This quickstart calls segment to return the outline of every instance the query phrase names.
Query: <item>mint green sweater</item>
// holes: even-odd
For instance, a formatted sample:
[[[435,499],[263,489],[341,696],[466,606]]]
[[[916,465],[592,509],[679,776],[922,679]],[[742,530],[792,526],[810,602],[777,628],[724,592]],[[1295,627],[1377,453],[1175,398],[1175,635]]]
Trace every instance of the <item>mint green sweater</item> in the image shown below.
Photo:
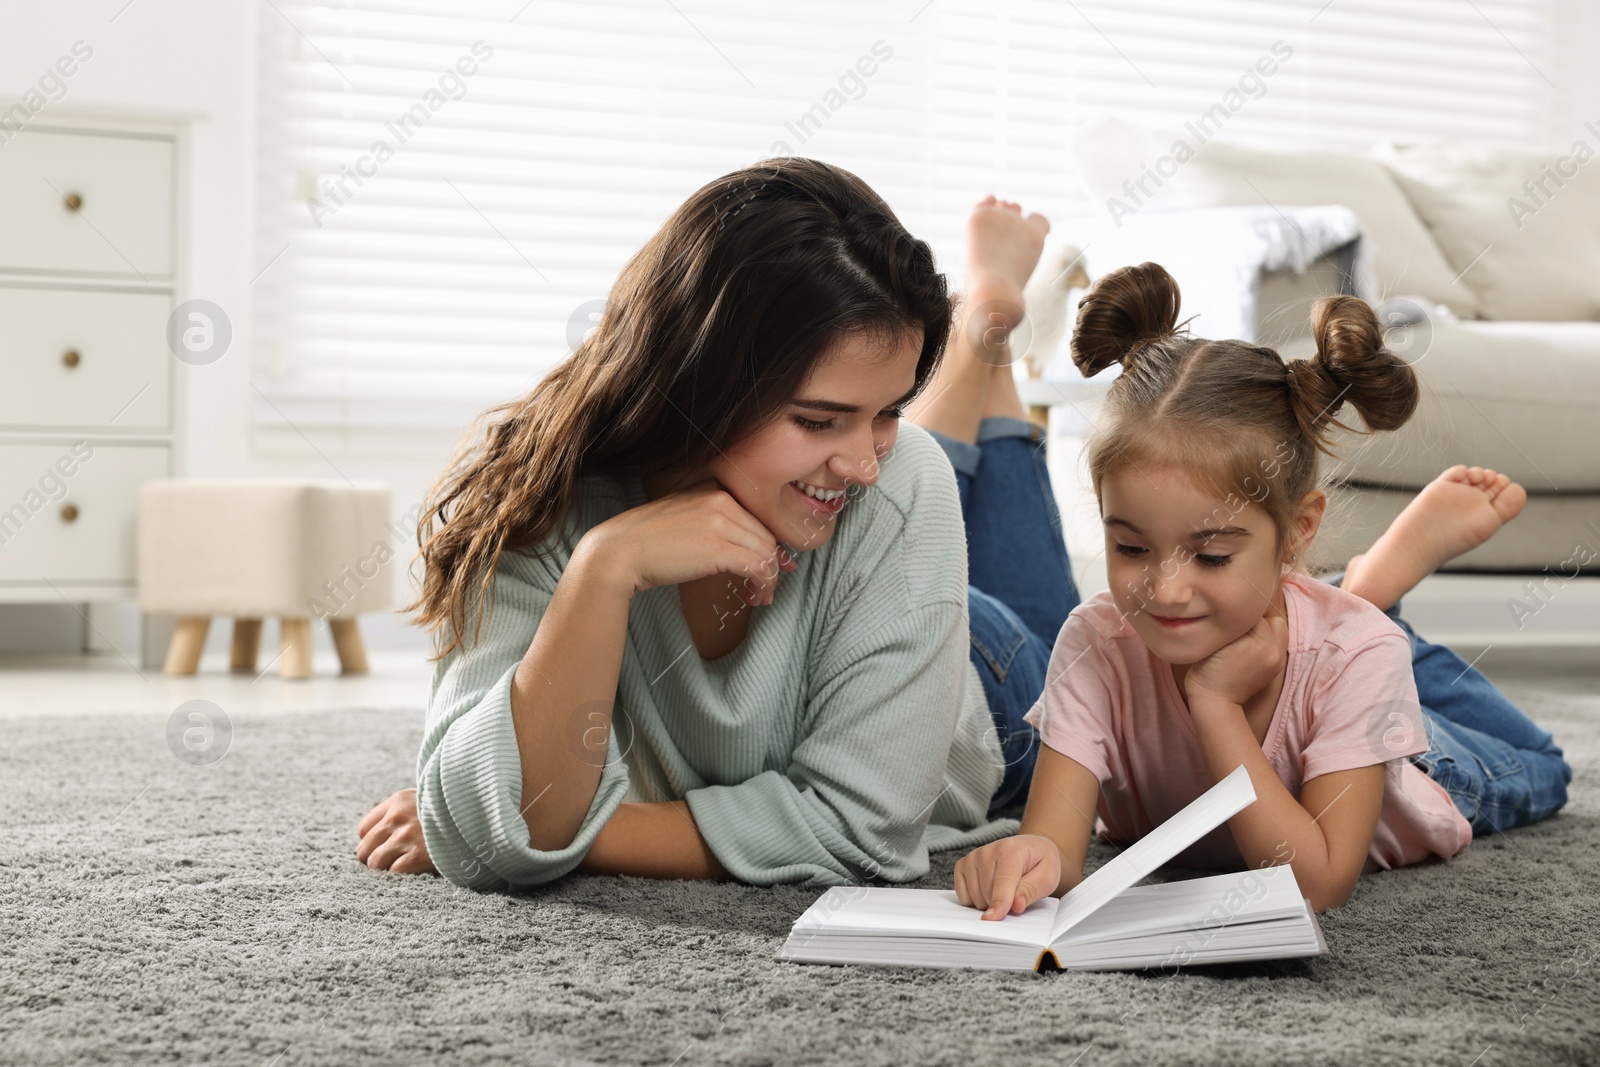
[[[510,706],[510,685],[581,533],[647,498],[641,480],[585,476],[567,530],[548,539],[551,559],[506,553],[494,575],[494,607],[478,645],[437,663],[417,770],[419,815],[428,851],[440,874],[457,884],[486,890],[548,882],[574,870],[620,802],[686,799],[700,833],[728,872],[747,884],[837,885],[877,877],[898,883],[927,873],[930,851],[973,847],[1016,832],[1016,819],[986,821],[988,804],[1003,775],[1003,758],[978,676],[970,664],[965,539],[953,469],[932,436],[906,422],[875,486],[852,492],[828,544],[798,555],[798,569],[779,578],[773,604],[755,608],[744,642],[722,657],[704,662],[694,647],[675,585],[647,589],[632,600],[606,765],[583,823],[568,847],[550,851],[533,849],[519,807],[521,771]]]

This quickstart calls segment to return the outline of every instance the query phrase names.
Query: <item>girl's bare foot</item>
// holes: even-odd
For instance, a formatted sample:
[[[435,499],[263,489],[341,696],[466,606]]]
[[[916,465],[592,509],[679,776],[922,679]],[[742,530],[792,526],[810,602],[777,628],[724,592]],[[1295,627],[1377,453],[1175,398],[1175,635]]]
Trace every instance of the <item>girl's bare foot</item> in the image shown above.
[[[1024,217],[1019,204],[990,196],[975,205],[968,223],[967,287],[955,314],[948,350],[933,381],[908,409],[908,417],[920,425],[963,441],[974,442],[996,374],[1010,375],[1011,352],[1006,338],[1024,317],[1023,289],[1040,257],[1049,221],[1035,212]]]
[[[1415,497],[1367,552],[1350,560],[1341,587],[1386,609],[1442,564],[1488,540],[1503,524],[1518,516],[1526,501],[1526,491],[1507,476],[1486,468],[1456,465],[1442,473]]]

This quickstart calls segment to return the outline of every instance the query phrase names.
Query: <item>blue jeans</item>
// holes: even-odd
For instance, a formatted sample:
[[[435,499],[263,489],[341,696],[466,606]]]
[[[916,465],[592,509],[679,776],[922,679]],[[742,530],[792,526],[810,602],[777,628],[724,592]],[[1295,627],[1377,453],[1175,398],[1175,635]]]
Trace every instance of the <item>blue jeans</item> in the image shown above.
[[[931,430],[955,469],[967,537],[970,657],[979,675],[1000,740],[1005,767],[1003,778],[990,803],[990,814],[1017,801],[1031,780],[1039,743],[1037,729],[1022,719],[1043,693],[1050,654],[1063,623],[1081,599],[1073,578],[1045,459],[1045,430],[1030,421],[1006,417],[983,419],[974,445]]]
[[[1565,805],[1572,771],[1551,733],[1540,728],[1483,675],[1449,649],[1423,640],[1400,616],[1398,602],[1385,612],[1407,633],[1411,643],[1415,683],[1423,713],[1428,751],[1410,760],[1445,788],[1477,837],[1535,822],[1554,814]],[[1338,586],[1342,572],[1326,580]]]

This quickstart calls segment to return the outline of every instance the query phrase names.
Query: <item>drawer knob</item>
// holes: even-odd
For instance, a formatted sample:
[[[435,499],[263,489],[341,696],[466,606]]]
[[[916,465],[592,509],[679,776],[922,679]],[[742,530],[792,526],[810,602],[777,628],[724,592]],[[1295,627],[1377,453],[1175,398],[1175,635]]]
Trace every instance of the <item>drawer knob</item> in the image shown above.
[[[76,212],[81,209],[83,201],[81,196],[76,191],[65,195],[64,202],[68,210]]]
[[[65,365],[70,368],[78,366],[81,361],[81,355],[76,349],[69,349],[62,355],[62,360]]]
[[[62,521],[69,523],[73,522],[78,518],[79,512],[77,506],[69,503],[63,506],[60,513]]]

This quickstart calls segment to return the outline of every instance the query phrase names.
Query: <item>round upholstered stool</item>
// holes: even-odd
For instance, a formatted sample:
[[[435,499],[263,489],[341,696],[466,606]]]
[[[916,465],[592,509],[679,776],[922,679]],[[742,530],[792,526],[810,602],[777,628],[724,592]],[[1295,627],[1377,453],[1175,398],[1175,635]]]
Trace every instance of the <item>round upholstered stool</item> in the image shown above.
[[[180,616],[166,657],[165,674],[195,674],[213,615],[233,618],[231,666],[235,670],[255,670],[263,618],[276,615],[281,623],[280,673],[285,679],[310,677],[312,621],[327,619],[344,673],[367,670],[367,660],[356,618],[362,613],[392,609],[397,536],[390,526],[390,489],[385,483],[290,479],[157,479],[140,485],[138,520],[138,595],[142,612]]]

